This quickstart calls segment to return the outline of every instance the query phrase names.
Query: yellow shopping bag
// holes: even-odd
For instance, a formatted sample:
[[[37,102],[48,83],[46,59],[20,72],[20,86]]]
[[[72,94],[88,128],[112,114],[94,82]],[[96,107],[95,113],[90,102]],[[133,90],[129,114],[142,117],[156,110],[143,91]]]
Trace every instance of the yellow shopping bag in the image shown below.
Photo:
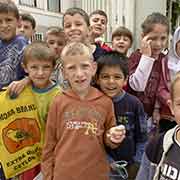
[[[10,99],[6,91],[2,92],[0,95],[0,159],[6,178],[10,178],[15,176],[27,170],[32,168],[40,163],[43,141],[43,136],[44,132],[42,132],[42,128],[39,119],[37,109],[32,91],[28,86],[19,96],[18,98],[14,99]]]

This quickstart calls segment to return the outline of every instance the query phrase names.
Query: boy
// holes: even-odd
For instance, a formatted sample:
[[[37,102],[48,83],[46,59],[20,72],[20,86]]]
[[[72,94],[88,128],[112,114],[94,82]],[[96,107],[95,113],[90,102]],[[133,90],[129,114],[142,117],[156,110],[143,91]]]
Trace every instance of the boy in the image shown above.
[[[60,58],[62,50],[66,44],[66,41],[65,34],[62,28],[57,27],[53,26],[51,27],[49,27],[46,33],[45,40],[49,48],[53,50],[56,55],[56,64],[55,69],[51,77],[52,79],[53,80],[58,83],[61,87],[66,88],[66,85],[64,80],[63,77],[61,69],[61,63]]]
[[[176,123],[179,124],[174,128],[167,131],[167,132],[153,138],[148,144],[145,151],[145,155],[143,159],[141,167],[138,173],[137,180],[150,180],[148,179],[159,180],[167,179],[170,180],[178,180],[180,177],[179,170],[180,172],[180,161],[179,157],[180,149],[179,145],[180,143],[180,110],[179,106],[180,98],[180,73],[177,73],[176,78],[175,76],[174,80],[171,85],[171,99],[168,104],[169,104],[171,111],[175,118]],[[154,173],[153,168],[155,168],[156,166],[156,171],[154,176]]]
[[[76,8],[71,8],[67,9],[63,16],[63,27],[67,40],[68,44],[70,42],[81,42],[87,45],[92,49],[94,60],[96,61],[101,55],[106,53],[107,52],[105,49],[101,48],[100,44],[96,43],[94,45],[94,42],[91,44],[89,37],[90,30],[90,26],[89,17],[88,15],[83,9],[74,7]]]
[[[17,29],[17,34],[21,34],[22,35],[26,38],[27,38],[28,41],[31,42],[31,38],[32,38],[35,32],[36,24],[36,22],[34,18],[31,14],[24,13],[20,15],[21,21],[21,22]]]
[[[89,17],[90,25],[90,40],[92,43],[96,43],[100,44],[102,48],[108,51],[111,51],[111,48],[106,44],[102,42],[98,41],[96,41],[97,38],[102,37],[105,32],[106,32],[108,19],[107,16],[107,14],[102,10],[96,10],[92,12]]]
[[[12,81],[17,80],[19,80],[23,78],[25,73],[24,72],[21,66],[22,56],[24,48],[27,44],[28,43],[24,37],[20,36],[16,36],[16,29],[19,24],[19,13],[17,8],[15,4],[10,0],[0,0],[0,90],[4,87],[9,85]]]
[[[141,160],[141,157],[144,150],[144,145],[147,139],[146,132],[146,123],[144,111],[142,103],[134,96],[127,93],[123,90],[123,86],[126,85],[128,73],[127,61],[127,57],[124,55],[114,51],[112,51],[105,55],[100,57],[97,62],[98,62],[97,79],[97,83],[102,91],[113,100],[116,118],[118,125],[123,124],[126,128],[126,139],[122,142],[120,146],[115,149],[111,150],[110,148],[107,148],[109,155],[116,161],[124,160],[128,162],[127,168],[130,180],[134,180],[137,171],[137,167]]]
[[[24,52],[23,67],[26,73],[28,73],[28,76],[32,83],[32,85],[25,88],[31,88],[38,108],[38,112],[42,126],[43,127],[45,128],[45,124],[49,107],[49,105],[54,97],[55,96],[60,92],[60,89],[58,85],[50,80],[50,77],[53,71],[56,64],[56,58],[54,52],[45,44],[47,43],[39,42],[34,42],[26,47]],[[40,170],[40,166],[36,166],[36,167],[30,170],[25,172],[20,176],[22,180],[33,180],[34,177],[38,174]],[[45,130],[43,128],[43,135]]]
[[[66,41],[65,34],[62,28],[53,26],[51,27],[49,27],[46,33],[45,38],[46,43],[47,43],[49,48],[53,49],[55,53],[57,58],[61,58],[60,57],[62,50],[66,44]]]
[[[121,27],[121,26],[117,28],[113,31],[112,36],[112,49],[124,54],[127,55],[127,53],[130,47],[132,46],[133,40],[132,34],[129,29],[125,28],[127,27]]]
[[[115,124],[112,104],[111,100],[98,90],[90,86],[91,80],[96,71],[96,62],[94,62],[88,47],[81,43],[75,42],[67,45],[62,52],[62,57],[64,76],[68,81],[71,88],[63,92],[62,96],[56,96],[49,111],[46,129],[45,144],[43,154],[42,171],[44,176],[44,180],[57,180],[61,179],[66,180],[72,179],[85,180],[83,179],[92,180],[107,180],[108,178],[109,167],[106,158],[106,154],[104,148],[104,144],[115,147],[123,140],[125,132],[124,131],[124,127],[113,127]]]
[[[60,88],[53,82],[49,79],[56,63],[56,59],[54,53],[46,44],[47,43],[39,42],[33,42],[33,43],[27,46],[24,51],[24,56],[23,63],[22,65],[29,78],[31,81],[31,85],[25,87],[25,88],[21,94],[20,94],[19,98],[27,98],[31,99],[32,103],[35,103],[37,107],[38,111],[38,115],[42,129],[41,130],[41,137],[44,137],[45,126],[49,105],[56,94],[60,92]],[[35,167],[21,174],[20,177],[21,180],[33,180],[34,177],[38,174],[40,170],[40,166],[35,166]],[[27,95],[26,97],[27,92],[31,92]]]

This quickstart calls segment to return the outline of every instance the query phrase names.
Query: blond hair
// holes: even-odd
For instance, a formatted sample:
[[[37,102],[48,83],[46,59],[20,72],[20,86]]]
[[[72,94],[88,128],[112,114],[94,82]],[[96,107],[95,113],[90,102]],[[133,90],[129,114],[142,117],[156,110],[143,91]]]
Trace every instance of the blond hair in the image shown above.
[[[52,61],[53,66],[57,65],[56,64],[56,60],[54,52],[49,48],[45,42],[44,42],[37,41],[32,43],[27,46],[26,47],[24,51],[23,62],[24,65],[28,65],[26,64],[33,59],[36,59],[42,61]]]
[[[64,57],[69,56],[82,55],[86,55],[91,59],[93,60],[93,57],[92,52],[88,46],[80,42],[74,42],[67,44],[63,49],[61,54],[62,62],[64,58]]]
[[[172,81],[170,90],[171,96],[171,98],[173,101],[174,97],[175,86],[178,81],[180,81],[180,71],[178,72],[177,73],[173,81]]]

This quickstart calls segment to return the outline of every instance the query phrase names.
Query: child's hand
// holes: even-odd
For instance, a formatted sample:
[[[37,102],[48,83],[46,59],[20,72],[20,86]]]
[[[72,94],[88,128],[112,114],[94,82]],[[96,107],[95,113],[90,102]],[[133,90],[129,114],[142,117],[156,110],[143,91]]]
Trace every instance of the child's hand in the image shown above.
[[[107,135],[113,143],[120,143],[124,140],[126,132],[125,127],[124,125],[118,125],[120,126],[113,127],[110,129],[108,134]]]
[[[30,82],[29,78],[27,78],[29,77],[25,78],[19,81],[14,81],[8,86],[7,90],[9,94],[10,97],[12,98],[16,98],[23,90]]]
[[[159,109],[155,108],[157,109],[154,109],[152,117],[154,125],[155,124],[159,124],[160,116],[160,114]]]
[[[143,38],[141,42],[141,50],[140,50],[143,55],[151,57],[152,54],[151,49],[151,43],[152,41],[148,35],[144,37]]]

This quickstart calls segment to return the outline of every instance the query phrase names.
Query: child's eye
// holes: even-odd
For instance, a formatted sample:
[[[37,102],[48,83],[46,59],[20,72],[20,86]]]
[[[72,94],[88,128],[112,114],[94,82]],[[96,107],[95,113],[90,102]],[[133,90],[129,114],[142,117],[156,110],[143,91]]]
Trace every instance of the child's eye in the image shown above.
[[[49,65],[47,65],[43,67],[45,70],[50,69],[52,67]]]
[[[65,23],[64,28],[70,28],[71,26],[71,24],[66,24]]]
[[[100,75],[100,78],[106,80],[108,80],[110,77],[107,75]]]
[[[84,64],[83,63],[82,68],[88,68],[90,66],[88,64]]]
[[[83,24],[81,23],[76,23],[76,26],[81,26]]]
[[[99,19],[98,18],[94,18],[93,20],[94,22],[98,22]]]
[[[50,41],[47,43],[52,45],[56,43],[53,41]]]
[[[130,39],[128,37],[124,37],[124,41],[128,41]]]
[[[6,19],[7,22],[11,22],[13,20],[9,18]]]
[[[117,75],[113,77],[115,78],[114,79],[118,80],[123,78],[122,77],[122,76]]]
[[[105,20],[101,20],[101,22],[104,26],[105,23]]]
[[[30,69],[35,70],[39,69],[38,68],[37,66],[31,66]]]
[[[71,66],[67,67],[67,70],[74,70],[75,68],[75,66]]]

